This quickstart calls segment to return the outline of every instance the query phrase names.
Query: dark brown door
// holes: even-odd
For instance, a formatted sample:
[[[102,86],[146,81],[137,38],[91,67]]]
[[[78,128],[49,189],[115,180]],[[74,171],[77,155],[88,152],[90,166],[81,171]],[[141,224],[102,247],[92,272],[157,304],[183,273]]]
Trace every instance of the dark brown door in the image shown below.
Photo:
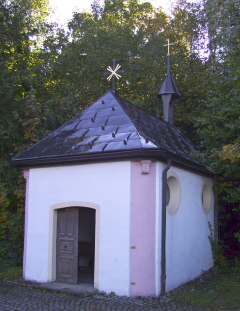
[[[61,282],[75,284],[77,283],[78,273],[78,207],[72,207],[70,208],[62,209],[58,210],[57,219],[57,260],[56,269],[57,267],[56,276],[56,281]]]

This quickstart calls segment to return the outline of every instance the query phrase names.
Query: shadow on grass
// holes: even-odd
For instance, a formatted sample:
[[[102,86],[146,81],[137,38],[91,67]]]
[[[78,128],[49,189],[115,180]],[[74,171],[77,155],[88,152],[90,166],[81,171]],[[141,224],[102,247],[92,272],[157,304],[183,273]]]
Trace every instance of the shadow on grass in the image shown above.
[[[207,309],[205,310],[240,310],[240,265],[233,267],[227,271],[219,271],[216,269],[205,273],[199,278],[182,286],[174,291],[170,295],[172,300],[177,301],[184,303],[189,303],[198,305]]]

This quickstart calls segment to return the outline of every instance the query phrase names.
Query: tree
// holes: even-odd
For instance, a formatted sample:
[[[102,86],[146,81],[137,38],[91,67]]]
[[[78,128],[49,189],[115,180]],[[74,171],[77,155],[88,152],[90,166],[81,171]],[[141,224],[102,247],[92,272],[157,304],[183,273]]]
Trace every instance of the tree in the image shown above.
[[[1,205],[0,224],[0,262],[2,267],[8,258],[8,262],[13,261],[18,264],[21,262],[22,240],[23,234],[23,211],[24,189],[24,183],[21,178],[18,171],[10,167],[9,162],[11,156],[16,152],[14,148],[21,145],[25,145],[24,136],[24,124],[22,123],[28,103],[26,99],[29,95],[33,78],[30,68],[34,62],[33,51],[37,43],[44,33],[43,23],[47,13],[47,0],[12,0],[14,1],[0,0],[0,77],[1,81],[0,88],[1,99],[0,106],[0,139],[1,143],[0,168],[1,183],[0,188],[0,201]]]
[[[211,88],[207,90],[206,105],[206,111],[198,119],[196,123],[201,141],[201,147],[209,161],[212,169],[218,176],[218,180],[216,187],[220,212],[220,237],[225,243],[225,249],[227,254],[231,257],[239,253],[240,247],[240,232],[239,228],[240,210],[240,199],[239,182],[240,160],[239,156],[240,148],[240,133],[239,129],[240,119],[240,91],[239,93],[240,81],[239,75],[240,67],[240,63],[239,59],[240,53],[240,34],[239,30],[240,24],[240,19],[239,10],[240,4],[239,0],[227,0],[225,1],[205,1],[203,8],[204,16],[208,31],[209,43],[209,59],[207,63],[208,74],[211,79]]]

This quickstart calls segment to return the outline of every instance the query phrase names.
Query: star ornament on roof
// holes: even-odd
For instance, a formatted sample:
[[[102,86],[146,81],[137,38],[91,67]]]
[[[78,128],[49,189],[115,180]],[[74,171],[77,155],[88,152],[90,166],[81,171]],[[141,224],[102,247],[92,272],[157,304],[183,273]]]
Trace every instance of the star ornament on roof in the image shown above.
[[[122,65],[117,64],[116,66],[116,60],[117,59],[113,58],[113,63],[112,67],[110,66],[107,67],[108,72],[107,72],[103,74],[108,75],[107,79],[109,82],[112,78],[112,90],[115,90],[115,77],[116,79],[117,77],[118,81],[121,76],[119,73],[123,73],[124,71],[125,70],[120,70],[121,66]]]
[[[122,76],[117,73],[117,72],[121,67],[118,63],[116,67],[114,70],[109,66],[108,66],[107,70],[111,72],[111,73],[107,78],[107,79],[109,82],[114,75],[117,79],[118,79]]]

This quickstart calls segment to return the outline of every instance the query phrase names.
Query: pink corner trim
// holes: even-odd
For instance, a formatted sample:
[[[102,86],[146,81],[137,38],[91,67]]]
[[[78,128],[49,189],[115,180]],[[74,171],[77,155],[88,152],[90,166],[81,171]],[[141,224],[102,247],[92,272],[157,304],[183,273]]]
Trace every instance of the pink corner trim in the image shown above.
[[[131,296],[152,296],[156,295],[156,281],[155,276],[156,272],[155,261],[155,239],[156,201],[156,163],[149,161],[133,161],[131,167],[131,228],[130,251],[130,292]],[[142,164],[149,166],[151,162],[151,169],[144,175],[142,175]]]

